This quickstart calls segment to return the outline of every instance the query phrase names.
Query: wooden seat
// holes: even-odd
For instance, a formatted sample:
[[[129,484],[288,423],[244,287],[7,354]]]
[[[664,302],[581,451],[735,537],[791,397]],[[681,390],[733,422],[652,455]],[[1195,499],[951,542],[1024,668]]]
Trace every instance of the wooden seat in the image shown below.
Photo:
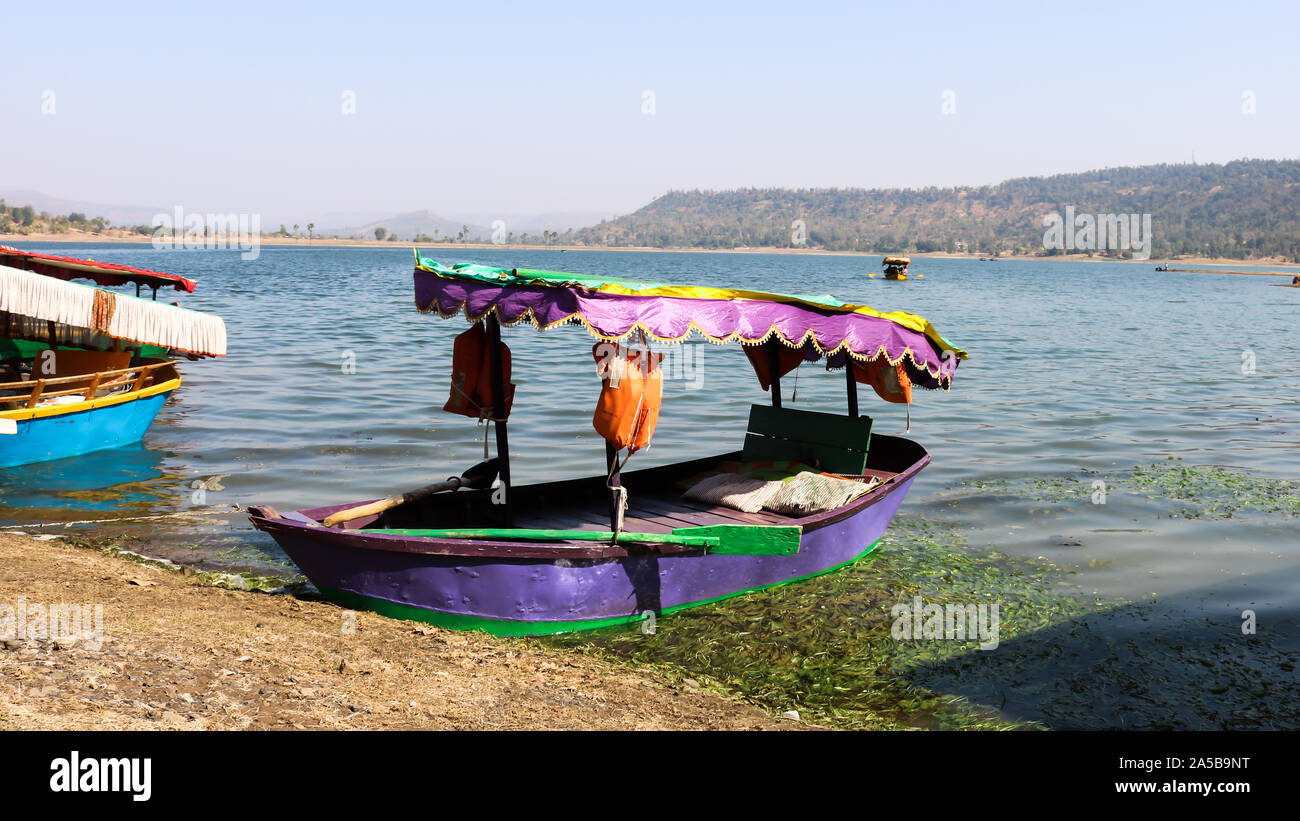
[[[54,360],[55,376],[61,377],[124,369],[130,366],[132,354],[128,351],[56,350]]]
[[[813,463],[828,472],[850,475],[861,475],[865,470],[870,441],[872,418],[863,416],[856,417],[752,404],[742,456],[743,461],[791,460]]]
[[[128,351],[56,350],[54,359],[55,377],[64,377],[86,375],[85,379],[60,384],[60,389],[67,390],[91,387],[95,373],[129,368],[132,354]]]

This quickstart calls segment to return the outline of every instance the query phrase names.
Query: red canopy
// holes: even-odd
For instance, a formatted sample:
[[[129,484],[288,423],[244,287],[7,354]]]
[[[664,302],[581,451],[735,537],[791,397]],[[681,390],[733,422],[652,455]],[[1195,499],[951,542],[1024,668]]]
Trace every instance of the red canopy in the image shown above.
[[[131,283],[157,288],[171,287],[178,291],[193,292],[197,283],[193,280],[170,274],[110,263],[40,254],[0,245],[0,264],[31,271],[64,280],[89,279],[99,286],[116,286]]]

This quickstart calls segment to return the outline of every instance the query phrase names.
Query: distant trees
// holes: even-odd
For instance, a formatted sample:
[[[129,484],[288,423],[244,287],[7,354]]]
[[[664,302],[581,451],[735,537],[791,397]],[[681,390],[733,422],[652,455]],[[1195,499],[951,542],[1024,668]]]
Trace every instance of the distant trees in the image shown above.
[[[1153,255],[1193,254],[1237,258],[1272,255],[1300,261],[1300,160],[1243,160],[1220,165],[1169,164],[1010,180],[997,185],[959,188],[889,189],[740,189],[729,191],[670,191],[636,212],[566,235],[566,243],[625,246],[725,248],[738,246],[787,247],[795,246],[792,222],[803,219],[808,247],[880,253],[951,250],[1044,254],[1042,217],[1072,204],[1078,214],[1152,214]],[[1101,250],[1097,255],[1118,258],[1120,250]],[[559,237],[550,233],[548,245]]]
[[[378,227],[374,229],[374,234],[375,238],[379,241],[383,241],[388,234],[387,228],[382,227]]]
[[[10,233],[29,234],[43,231],[58,234],[68,233],[71,228],[99,233],[111,225],[110,221],[103,217],[88,218],[85,213],[75,212],[65,215],[52,214],[46,211],[38,212],[32,205],[16,206],[9,206],[0,198],[0,233]]]

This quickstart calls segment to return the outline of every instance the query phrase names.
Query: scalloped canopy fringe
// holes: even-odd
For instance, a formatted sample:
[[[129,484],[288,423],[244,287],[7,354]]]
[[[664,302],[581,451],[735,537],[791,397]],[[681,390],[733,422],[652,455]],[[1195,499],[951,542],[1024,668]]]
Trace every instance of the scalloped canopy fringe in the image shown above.
[[[830,297],[803,297],[703,287],[665,285],[551,272],[509,270],[463,265],[449,268],[418,256],[414,278],[416,308],[448,319],[462,313],[472,322],[493,314],[504,326],[529,322],[542,332],[561,325],[582,323],[595,338],[617,342],[639,332],[661,343],[677,343],[697,335],[716,344],[737,343],[756,346],[774,338],[790,348],[815,349],[818,358],[829,357],[831,367],[842,367],[845,354],[863,362],[883,357],[891,364],[903,363],[914,383],[926,388],[949,390],[958,362],[968,355],[945,341],[924,318],[905,313],[883,314],[867,307],[843,304]]]

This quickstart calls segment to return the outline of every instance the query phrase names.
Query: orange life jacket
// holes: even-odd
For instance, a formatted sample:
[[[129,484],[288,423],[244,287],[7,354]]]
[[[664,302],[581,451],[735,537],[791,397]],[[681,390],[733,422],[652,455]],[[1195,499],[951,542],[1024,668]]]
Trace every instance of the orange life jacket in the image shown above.
[[[598,433],[617,449],[627,448],[630,454],[649,445],[656,425],[662,400],[663,387],[661,362],[664,355],[647,351],[629,350],[613,343],[601,342],[593,346],[593,354],[604,384],[593,417],[593,425]]]
[[[912,400],[912,383],[901,360],[895,365],[891,365],[882,357],[864,362],[853,361],[854,379],[860,383],[869,384],[883,400],[894,403],[910,404]]]
[[[754,369],[763,390],[768,390],[772,381],[770,362],[770,350],[767,343],[757,345],[742,345],[744,352]],[[778,378],[794,370],[804,361],[804,353],[802,348],[792,348],[786,345],[778,343],[778,365],[779,369]]]
[[[450,394],[443,410],[475,418],[492,418],[494,407],[492,391],[491,362],[488,353],[488,336],[484,323],[480,322],[455,338],[453,350],[453,369]],[[501,341],[502,378],[506,386],[505,410],[507,418],[512,404],[515,387],[511,382],[511,354],[507,345]]]

